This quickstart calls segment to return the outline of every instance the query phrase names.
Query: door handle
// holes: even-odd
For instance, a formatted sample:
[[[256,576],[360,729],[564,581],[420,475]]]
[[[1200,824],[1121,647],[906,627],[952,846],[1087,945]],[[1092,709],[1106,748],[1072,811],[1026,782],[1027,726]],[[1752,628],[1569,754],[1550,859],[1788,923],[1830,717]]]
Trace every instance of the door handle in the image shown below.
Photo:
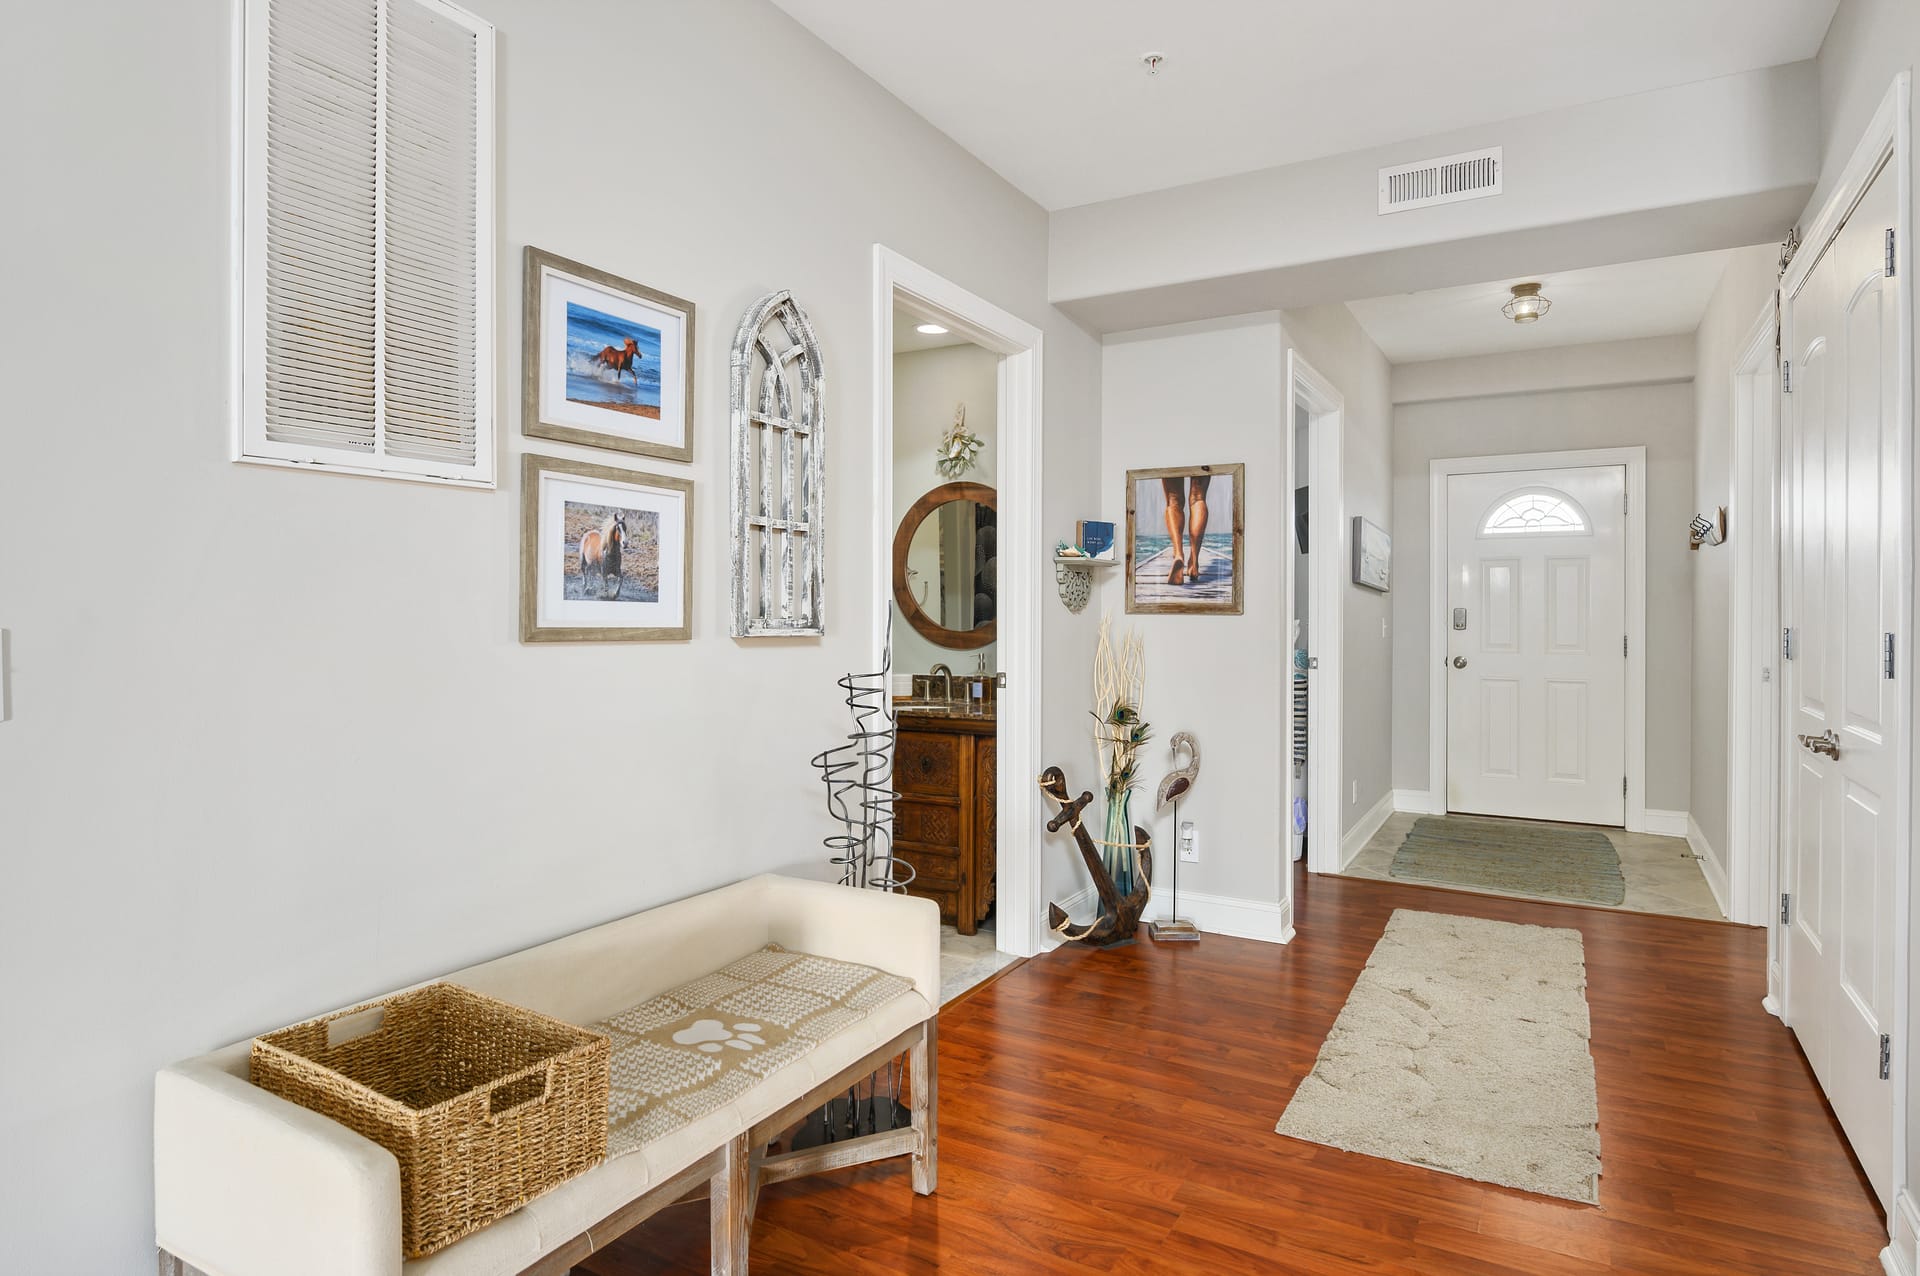
[[[1830,729],[1820,735],[1799,734],[1798,739],[1803,746],[1810,751],[1837,760],[1839,756],[1839,742],[1834,732]]]
[[[1456,656],[1452,658],[1452,664],[1455,669],[1462,669],[1466,667],[1468,662],[1466,657],[1462,656]]]

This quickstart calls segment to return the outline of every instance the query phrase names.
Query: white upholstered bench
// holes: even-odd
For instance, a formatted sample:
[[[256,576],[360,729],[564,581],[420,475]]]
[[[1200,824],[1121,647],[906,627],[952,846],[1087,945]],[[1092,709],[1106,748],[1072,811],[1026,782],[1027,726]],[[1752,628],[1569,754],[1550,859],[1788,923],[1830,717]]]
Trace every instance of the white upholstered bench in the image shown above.
[[[938,912],[932,901],[776,876],[762,876],[634,915],[444,976],[455,983],[571,1023],[590,1025],[774,943],[793,951],[871,966],[911,981],[913,990],[894,998],[720,1106],[625,1156],[613,1157],[492,1224],[421,1260],[401,1259],[399,1167],[392,1154],[357,1133],[248,1083],[249,1042],[164,1068],[155,1079],[155,1234],[164,1276],[520,1276],[560,1274],[664,1207],[705,1186],[709,1189],[714,1272],[745,1273],[754,1202],[761,1184],[892,1156],[911,1155],[913,1191],[929,1195],[936,1186],[936,1033],[939,974]],[[910,1053],[911,1127],[768,1157],[766,1146],[794,1123],[901,1053]]]

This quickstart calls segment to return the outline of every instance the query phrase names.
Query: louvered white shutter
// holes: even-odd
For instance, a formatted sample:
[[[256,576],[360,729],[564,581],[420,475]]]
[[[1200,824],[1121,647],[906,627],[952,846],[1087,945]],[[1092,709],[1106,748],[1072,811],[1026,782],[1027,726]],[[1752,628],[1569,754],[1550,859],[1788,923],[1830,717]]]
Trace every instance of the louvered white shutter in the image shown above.
[[[242,0],[246,7],[242,222],[240,406],[235,459],[489,486],[494,483],[492,187],[493,30],[488,24],[439,0]]]

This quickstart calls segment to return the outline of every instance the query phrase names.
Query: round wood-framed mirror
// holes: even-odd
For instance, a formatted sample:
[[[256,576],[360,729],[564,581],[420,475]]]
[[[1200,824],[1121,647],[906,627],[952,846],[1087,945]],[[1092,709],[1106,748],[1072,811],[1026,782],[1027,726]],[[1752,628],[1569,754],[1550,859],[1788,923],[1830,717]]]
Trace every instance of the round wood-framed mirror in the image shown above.
[[[986,646],[995,640],[997,613],[997,508],[995,488],[979,483],[951,482],[930,490],[915,502],[900,522],[893,543],[893,596],[908,624],[934,644],[948,649],[969,650]]]

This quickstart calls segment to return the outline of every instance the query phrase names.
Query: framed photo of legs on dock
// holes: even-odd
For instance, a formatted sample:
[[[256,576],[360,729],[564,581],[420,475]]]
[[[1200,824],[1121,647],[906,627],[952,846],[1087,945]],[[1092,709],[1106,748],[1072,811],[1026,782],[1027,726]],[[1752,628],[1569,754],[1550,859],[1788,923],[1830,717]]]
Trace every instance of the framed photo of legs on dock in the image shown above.
[[[1133,470],[1127,472],[1126,538],[1126,612],[1136,614],[1240,615],[1243,611],[1244,545],[1244,464],[1224,464]]]

